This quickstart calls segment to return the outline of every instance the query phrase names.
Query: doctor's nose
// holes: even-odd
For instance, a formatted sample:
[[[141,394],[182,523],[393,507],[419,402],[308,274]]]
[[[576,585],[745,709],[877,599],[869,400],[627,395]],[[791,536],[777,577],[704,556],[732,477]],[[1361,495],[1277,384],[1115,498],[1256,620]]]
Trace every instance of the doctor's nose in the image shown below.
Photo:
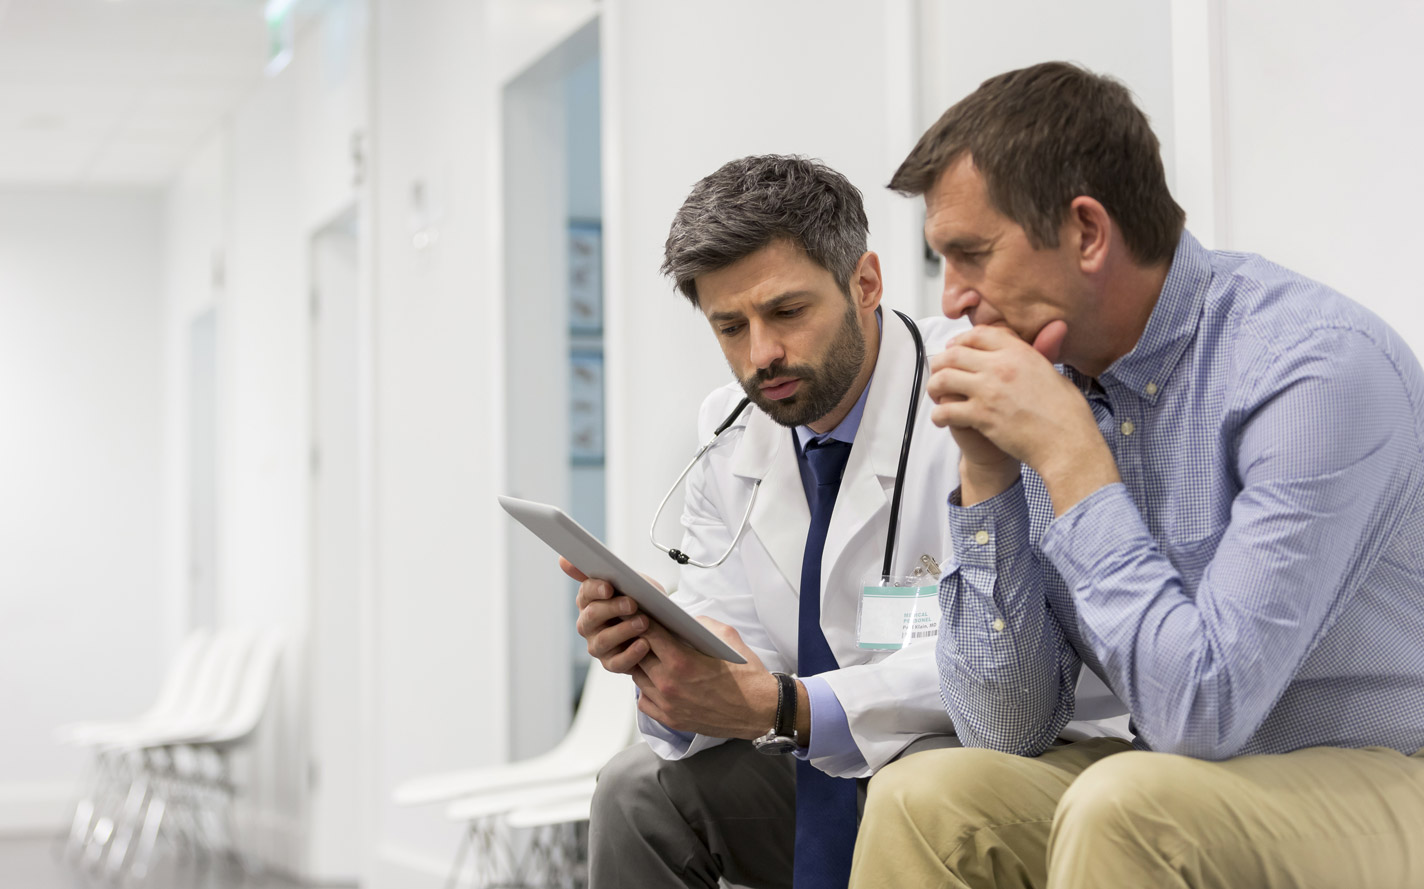
[[[752,321],[749,327],[750,359],[754,367],[758,369],[766,369],[785,357],[785,351],[779,339],[764,325]]]

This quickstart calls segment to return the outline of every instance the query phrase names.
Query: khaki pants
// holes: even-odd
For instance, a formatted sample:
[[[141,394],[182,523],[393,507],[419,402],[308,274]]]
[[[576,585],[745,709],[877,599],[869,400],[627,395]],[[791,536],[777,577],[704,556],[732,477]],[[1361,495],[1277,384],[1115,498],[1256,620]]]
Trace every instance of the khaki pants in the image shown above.
[[[1390,749],[1311,748],[1282,755],[1245,756],[1222,762],[1131,750],[1125,741],[1097,738],[1053,748],[1033,759],[978,749],[934,750],[884,768],[871,782],[852,870],[851,889],[966,887],[1079,889],[1320,887],[1326,889],[1413,889],[1424,887],[1424,750],[1410,758]]]

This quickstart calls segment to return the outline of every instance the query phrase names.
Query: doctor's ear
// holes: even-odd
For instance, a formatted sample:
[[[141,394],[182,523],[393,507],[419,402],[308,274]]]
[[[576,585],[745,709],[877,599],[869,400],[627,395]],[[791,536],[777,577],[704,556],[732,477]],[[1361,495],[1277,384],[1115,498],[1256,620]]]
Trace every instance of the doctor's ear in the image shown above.
[[[867,251],[860,258],[851,276],[849,284],[850,298],[857,309],[862,311],[876,308],[880,304],[883,293],[883,283],[878,255],[872,251]]]

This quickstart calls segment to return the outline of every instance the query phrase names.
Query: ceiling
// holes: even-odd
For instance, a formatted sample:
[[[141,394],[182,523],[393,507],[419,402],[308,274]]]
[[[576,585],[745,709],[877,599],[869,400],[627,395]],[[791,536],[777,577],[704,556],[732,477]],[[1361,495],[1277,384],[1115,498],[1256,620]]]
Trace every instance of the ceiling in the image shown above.
[[[166,182],[236,104],[261,81],[268,52],[262,0],[0,0],[0,185],[156,185]]]

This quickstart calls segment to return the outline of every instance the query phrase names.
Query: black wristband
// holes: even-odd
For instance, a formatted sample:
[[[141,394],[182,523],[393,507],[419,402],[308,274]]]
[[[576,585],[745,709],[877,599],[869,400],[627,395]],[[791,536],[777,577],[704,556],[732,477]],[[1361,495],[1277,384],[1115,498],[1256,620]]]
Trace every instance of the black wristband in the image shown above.
[[[778,682],[778,704],[773,729],[776,735],[796,739],[797,691],[795,678],[785,673],[773,673]]]

